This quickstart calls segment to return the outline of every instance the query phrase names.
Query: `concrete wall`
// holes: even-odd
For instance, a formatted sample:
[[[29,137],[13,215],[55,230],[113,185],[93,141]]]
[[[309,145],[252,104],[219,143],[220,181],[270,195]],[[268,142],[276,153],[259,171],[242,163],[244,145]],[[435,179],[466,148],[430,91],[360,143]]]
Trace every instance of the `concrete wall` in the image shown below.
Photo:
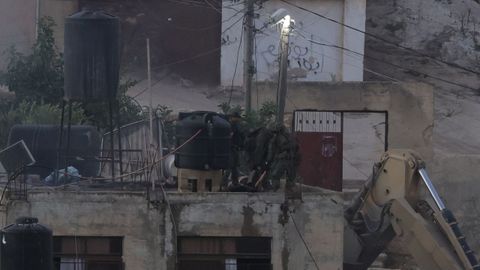
[[[362,83],[328,83],[301,82],[289,84],[285,112],[291,112],[296,109],[339,110],[361,110],[388,111],[388,140],[389,148],[408,148],[413,149],[421,154],[423,158],[430,162],[433,158],[432,139],[432,131],[434,122],[433,101],[433,88],[425,84],[415,83],[382,83],[378,82]],[[276,83],[264,83],[258,85],[258,102],[254,99],[253,104],[261,104],[266,101],[275,101]],[[252,96],[256,97],[256,92]]]
[[[13,202],[8,206],[6,224],[13,223],[18,216],[36,216],[41,223],[46,225],[54,231],[54,235],[65,236],[124,236],[124,248],[123,252],[126,270],[144,270],[163,269],[164,262],[161,251],[164,239],[158,229],[163,227],[164,219],[163,215],[156,210],[148,209],[144,195],[140,193],[84,192],[79,193],[58,191],[30,192],[28,196],[28,202]]]
[[[8,63],[7,55],[2,54],[13,45],[19,52],[25,53],[29,53],[36,39],[36,25],[37,17],[48,16],[52,17],[55,21],[57,25],[54,29],[54,35],[57,45],[62,52],[63,49],[64,18],[78,9],[78,5],[77,0],[2,0],[0,3],[0,70],[5,69]]]
[[[304,194],[303,202],[290,203],[288,211],[282,210],[281,206],[285,201],[283,193],[206,193],[202,194],[170,193],[169,199],[180,236],[263,236],[272,238],[272,262],[274,270],[316,269],[288,213],[292,211],[297,227],[309,246],[317,263],[325,270],[336,270],[342,268],[343,252],[343,203],[339,193],[321,192]],[[6,211],[6,223],[11,223],[19,216],[26,215],[38,217],[40,222],[52,228],[55,235],[100,236],[124,236],[124,259],[127,270],[144,270],[173,269],[175,262],[175,246],[173,224],[165,204],[161,204],[158,210],[148,207],[144,194],[129,192],[80,192],[58,191],[35,191],[29,193],[28,202],[12,202]]]
[[[35,31],[36,25],[35,21],[36,7],[36,2],[31,0],[2,0],[0,3],[0,70],[3,70],[7,65],[7,57],[2,53],[12,46],[15,46],[19,52],[27,52],[33,44],[35,39]]]
[[[255,57],[258,81],[276,81],[278,73],[278,59],[279,33],[274,27],[265,25],[270,15],[280,8],[286,9],[295,21],[295,29],[290,39],[289,70],[289,75],[292,79],[300,81],[363,81],[363,57],[335,48],[318,45],[308,40],[313,40],[331,45],[341,46],[360,53],[364,52],[364,35],[332,22],[322,19],[315,15],[298,9],[278,0],[264,2],[262,9],[257,6],[255,13],[260,16],[255,21],[256,28],[262,30],[257,32]],[[235,1],[223,1],[222,19],[223,17],[222,34],[221,83],[225,86],[231,85],[234,76],[233,84],[240,87],[243,82],[243,50],[242,25],[241,20],[243,13],[237,11],[243,9],[242,5],[231,6]],[[320,1],[306,0],[296,0],[290,2],[327,16],[337,21],[346,23],[360,29],[365,29],[365,22],[366,0],[324,0]]]
[[[40,16],[49,16],[53,18],[57,26],[54,29],[54,36],[59,50],[63,52],[64,36],[64,19],[71,14],[75,13],[78,9],[78,0],[39,0],[40,4]]]

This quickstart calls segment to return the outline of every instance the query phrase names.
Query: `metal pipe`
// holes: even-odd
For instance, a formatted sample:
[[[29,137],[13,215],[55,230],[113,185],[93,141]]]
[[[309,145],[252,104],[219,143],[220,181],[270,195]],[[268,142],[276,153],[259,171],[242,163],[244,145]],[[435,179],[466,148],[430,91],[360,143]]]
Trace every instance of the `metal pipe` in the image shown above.
[[[428,189],[438,207],[440,211],[444,210],[446,208],[444,204],[434,186],[427,173],[425,169],[424,170],[423,168],[418,170],[420,175]]]
[[[54,184],[57,184],[59,177],[58,170],[59,172],[60,166],[60,160],[62,156],[63,138],[64,121],[66,100],[62,100],[62,106],[60,124],[59,130],[57,150],[57,155],[55,173]]]
[[[64,179],[65,183],[67,183],[68,177],[68,171],[70,150],[71,132],[72,111],[73,102],[74,101],[70,100],[68,102],[68,114],[67,133],[67,140],[65,156],[65,162]]]
[[[114,139],[114,132],[113,115],[112,100],[110,100],[108,101],[109,105],[109,114],[110,134],[110,145],[112,158],[111,159],[111,172],[112,180],[114,183],[115,179],[115,158]]]
[[[123,175],[124,171],[123,170],[123,154],[122,147],[121,130],[121,126],[120,119],[121,121],[120,112],[120,104],[119,100],[116,100],[115,102],[116,114],[117,130],[118,129],[117,135],[119,156],[119,161],[120,175]],[[123,182],[123,178],[121,176],[120,181]]]

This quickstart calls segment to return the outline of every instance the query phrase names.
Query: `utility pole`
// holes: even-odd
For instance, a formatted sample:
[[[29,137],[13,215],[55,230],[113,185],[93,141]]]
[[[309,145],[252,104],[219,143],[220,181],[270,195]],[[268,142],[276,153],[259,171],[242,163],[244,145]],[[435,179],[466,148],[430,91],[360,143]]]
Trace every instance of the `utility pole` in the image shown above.
[[[253,58],[254,36],[254,0],[245,0],[245,8],[246,12],[245,15],[244,34],[245,38],[244,49],[244,64],[243,83],[245,90],[245,106],[246,112],[250,112],[251,108],[252,100],[251,101],[252,93],[251,95],[252,87],[252,80],[254,71]]]
[[[284,119],[285,102],[286,98],[287,88],[287,78],[288,58],[289,42],[289,38],[291,27],[291,18],[287,15],[284,19],[283,25],[281,30],[280,45],[280,58],[279,73],[277,93],[277,110],[276,123],[283,125]]]

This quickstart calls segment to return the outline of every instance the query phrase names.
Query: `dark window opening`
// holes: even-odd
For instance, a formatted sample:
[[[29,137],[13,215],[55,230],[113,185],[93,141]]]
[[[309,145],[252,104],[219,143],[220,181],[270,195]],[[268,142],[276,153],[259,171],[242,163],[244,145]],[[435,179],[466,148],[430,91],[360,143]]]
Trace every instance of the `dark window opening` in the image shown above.
[[[188,189],[192,192],[196,192],[198,191],[197,186],[197,179],[188,179]]]
[[[124,266],[122,258],[123,252],[123,237],[85,237],[55,236],[53,245],[55,270],[123,270]]]
[[[205,182],[205,191],[210,192],[212,191],[212,179],[206,179]]]
[[[178,269],[183,270],[272,270],[271,259],[271,238],[263,237],[180,237],[178,241]]]

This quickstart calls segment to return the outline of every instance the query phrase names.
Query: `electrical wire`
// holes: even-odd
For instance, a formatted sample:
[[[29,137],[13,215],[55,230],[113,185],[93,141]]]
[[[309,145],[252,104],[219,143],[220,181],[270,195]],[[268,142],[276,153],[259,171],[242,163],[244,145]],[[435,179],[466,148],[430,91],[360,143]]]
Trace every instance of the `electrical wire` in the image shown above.
[[[143,89],[138,93],[133,96],[132,99],[133,100],[135,100],[137,103],[137,105],[140,105],[136,100],[135,98],[136,98],[146,92],[149,88],[154,86],[161,82],[161,81],[167,77],[168,77],[169,74],[168,74],[164,76],[158,80],[153,83],[150,87],[148,86]],[[139,106],[141,107],[143,106]]]
[[[387,61],[370,56],[364,54],[338,45],[333,44],[329,44],[310,39],[300,34],[300,36],[309,41],[315,44],[323,46],[330,47],[350,52],[368,59],[374,60],[373,61],[389,65],[409,73],[412,75],[420,75],[426,78],[430,78],[447,84],[475,91],[479,89],[462,84],[441,78],[437,76],[432,75],[412,69],[401,66],[397,64],[391,63]]]
[[[231,25],[222,31],[222,35],[224,34],[239,22],[245,18],[246,17],[245,14],[238,19]]]
[[[189,143],[199,135],[203,130],[204,129],[200,129],[193,135],[182,144],[165,155],[161,158],[152,162],[152,164],[147,164],[147,165],[143,167],[128,173],[121,175],[108,178],[98,177],[86,177],[71,175],[66,172],[63,173],[64,176],[68,176],[80,179],[82,180],[57,186],[53,187],[53,189],[57,189],[68,186],[76,184],[87,181],[98,180],[114,180],[127,177],[136,174],[140,173],[159,163],[177,152],[182,148]]]
[[[182,63],[188,62],[195,59],[214,53],[220,50],[221,50],[222,46],[217,47],[198,54],[191,57],[186,58],[175,61],[157,66],[152,68],[152,70],[156,70],[170,66],[171,66]],[[228,27],[222,31],[222,35],[226,32],[232,28],[239,22],[246,17],[244,15],[234,22]],[[236,16],[238,13],[229,18],[227,21]]]
[[[293,211],[289,211],[292,222],[294,225],[296,231],[303,243],[310,257],[314,263],[315,266],[317,270],[321,270],[320,269],[309,247],[306,241],[301,233],[295,220]],[[286,207],[288,207],[287,205]]]
[[[233,94],[234,88],[234,81],[236,76],[238,64],[239,57],[240,53],[240,49],[242,44],[243,38],[243,32],[244,34],[243,28],[240,35],[240,36],[238,48],[237,49],[236,58],[234,72],[232,78],[232,80],[230,92],[228,102],[228,106],[230,106]],[[243,25],[246,23],[244,22],[241,24]],[[242,17],[245,18],[245,16]]]
[[[114,180],[119,179],[140,173],[156,165],[161,162],[168,157],[174,154],[198,136],[204,129],[199,129],[197,132],[180,145],[161,158],[152,162],[152,164],[148,164],[145,166],[136,170],[122,175],[116,176],[110,178],[88,177],[77,176],[69,174],[66,170],[63,174],[65,177],[69,176],[69,177],[81,179],[81,180],[75,182],[69,183],[62,185],[56,186],[51,189],[55,190],[64,187],[76,184],[83,182],[95,180]],[[39,165],[32,165],[30,166],[24,166],[12,174],[9,178],[6,184],[3,188],[2,194],[0,198],[0,205],[3,200],[6,190],[11,182],[27,168],[33,167],[37,167],[46,168],[56,172],[57,169]]]
[[[242,9],[237,11],[233,15],[226,19],[225,19],[218,23],[208,26],[200,28],[194,28],[186,27],[182,26],[172,25],[173,27],[181,30],[190,31],[203,31],[207,30],[212,29],[229,21],[234,18],[239,14],[245,11],[247,9],[245,8]]]
[[[217,13],[222,14],[221,8],[220,6],[220,10],[219,8],[214,6],[215,5],[211,3],[207,0],[204,0],[205,3],[217,12]]]
[[[324,19],[340,25],[357,32],[361,33],[365,35],[376,39],[387,44],[397,47],[415,54],[419,56],[431,59],[449,66],[469,72],[480,76],[480,72],[460,65],[455,63],[449,62],[418,51],[412,48],[404,46],[394,42],[392,42],[374,34],[370,33],[346,24],[321,14],[298,5],[290,2],[286,0],[279,0],[285,3],[296,8],[312,14]]]
[[[362,69],[367,72],[383,77],[395,82],[400,82],[399,80],[388,75],[363,67],[357,66],[347,62],[347,63],[344,64],[354,67],[361,69]],[[340,60],[336,58],[315,51],[311,49],[310,50],[310,51],[320,56],[328,58],[340,62]],[[309,34],[314,35],[303,30],[297,29],[299,28],[294,28],[295,32],[299,34],[299,36],[307,40],[309,39],[302,35],[298,32],[303,32]],[[266,36],[271,37],[278,38],[277,36],[273,36],[265,32],[261,32]],[[353,57],[353,55],[349,54],[346,55]],[[355,59],[358,60],[362,60],[360,59]]]
[[[216,52],[220,50],[221,48],[221,46],[198,54],[188,58],[186,58],[168,63],[160,65],[160,66],[153,67],[152,70],[157,70],[161,68],[165,68],[166,67],[171,66],[182,63],[191,61],[192,60],[205,56]]]

